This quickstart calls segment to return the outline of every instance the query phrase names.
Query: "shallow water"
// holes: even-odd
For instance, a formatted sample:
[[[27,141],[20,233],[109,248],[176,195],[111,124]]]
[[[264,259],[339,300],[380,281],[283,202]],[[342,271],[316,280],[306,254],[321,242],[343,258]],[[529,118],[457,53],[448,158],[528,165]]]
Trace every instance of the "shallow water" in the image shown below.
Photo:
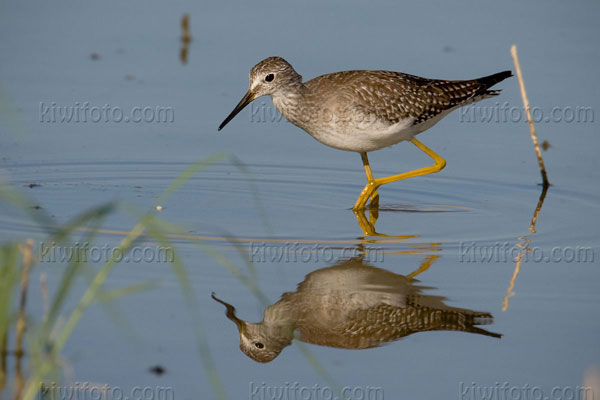
[[[128,206],[142,212],[155,206],[158,196],[192,163],[224,151],[229,155],[193,176],[164,205],[158,216],[183,228],[173,237],[198,299],[200,320],[219,374],[230,398],[269,398],[267,388],[351,387],[356,399],[369,388],[380,388],[386,398],[482,398],[475,390],[498,387],[535,387],[570,399],[568,389],[583,385],[584,372],[600,362],[598,216],[600,205],[597,122],[540,122],[537,133],[552,146],[543,153],[552,185],[540,204],[539,174],[526,122],[469,120],[457,111],[418,138],[448,161],[446,169],[437,174],[390,184],[381,189],[381,206],[375,228],[368,226],[369,212],[356,216],[350,209],[366,180],[358,155],[326,148],[289,123],[259,120],[258,108],[245,110],[219,134],[215,129],[247,89],[247,72],[259,59],[276,54],[287,58],[306,79],[340,69],[385,68],[432,77],[473,78],[513,67],[508,48],[517,43],[530,100],[548,115],[554,107],[589,107],[598,114],[598,3],[522,2],[450,5],[433,1],[416,4],[337,2],[282,5],[278,3],[109,3],[80,5],[74,2],[48,3],[28,1],[0,6],[0,116],[0,176],[31,197],[33,202],[62,224],[94,205],[117,200],[124,208],[107,218],[93,245],[113,248],[136,222]],[[225,315],[225,307],[211,299],[211,292],[235,307],[239,319],[261,322],[264,310],[315,272],[362,254],[366,264],[406,277],[430,261],[416,277],[426,296],[442,296],[447,306],[491,313],[494,322],[480,327],[503,335],[501,339],[452,331],[417,332],[373,349],[351,350],[295,342],[270,363],[260,365],[240,352],[237,328]],[[121,263],[108,279],[107,287],[121,287],[143,281],[158,281],[159,287],[115,302],[128,324],[119,325],[98,305],[85,314],[65,348],[66,381],[105,383],[125,389],[159,385],[172,387],[176,398],[213,397],[196,345],[192,322],[169,264],[156,258]],[[173,107],[173,123],[46,122],[53,102],[62,107],[89,102],[91,106]],[[375,175],[384,176],[428,165],[430,160],[405,142],[369,156]],[[44,230],[8,204],[0,202],[0,240],[44,238]],[[44,272],[51,291],[60,279],[63,263],[45,258],[36,271],[28,304],[34,320],[44,312],[37,278]],[[264,295],[266,303],[195,243],[196,239],[213,247],[248,274]],[[500,84],[502,96],[477,105],[522,107],[516,77]],[[180,63],[179,19],[189,12],[192,38],[187,64]],[[305,355],[307,349],[332,379],[315,370]],[[69,304],[73,305],[87,285],[80,281]],[[159,377],[148,370],[158,364],[167,371]],[[529,249],[518,269],[514,258]],[[259,99],[255,107],[271,107],[271,101]],[[138,245],[153,248],[154,243],[146,239]]]

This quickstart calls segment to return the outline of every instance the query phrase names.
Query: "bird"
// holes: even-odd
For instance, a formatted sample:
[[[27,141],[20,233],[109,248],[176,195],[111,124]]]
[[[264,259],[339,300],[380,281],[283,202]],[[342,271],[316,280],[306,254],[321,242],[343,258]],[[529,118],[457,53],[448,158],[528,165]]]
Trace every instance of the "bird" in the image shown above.
[[[416,135],[430,128],[455,109],[499,94],[501,90],[489,90],[489,88],[513,75],[509,70],[472,80],[451,80],[429,79],[398,72],[379,70],[357,70],[337,72],[319,76],[306,82],[284,58],[274,56],[262,60],[251,69],[249,76],[249,89],[233,110],[218,127],[219,132],[243,109],[255,99],[268,95],[279,112],[289,121],[305,131],[321,143],[333,148],[360,153],[367,181],[352,210],[363,210],[369,201],[371,206],[377,206],[379,199],[377,189],[385,184],[404,179],[439,172],[445,167],[447,161],[416,139]],[[394,145],[403,141],[410,141],[435,161],[432,166],[381,178],[374,178],[368,159],[367,153]]]
[[[412,274],[405,276],[367,264],[361,255],[309,273],[294,292],[284,293],[278,302],[266,308],[261,322],[253,323],[242,320],[236,316],[235,308],[212,294],[212,298],[226,307],[226,316],[237,325],[240,338],[239,349],[253,360],[264,363],[272,361],[296,338],[301,341],[318,345],[346,349],[365,349],[377,347],[418,332],[431,331],[459,331],[500,338],[501,334],[490,332],[476,326],[493,323],[493,316],[489,313],[448,306],[443,303],[444,297],[423,294],[423,290],[432,288],[418,285]],[[429,256],[420,269],[427,268],[434,256]]]

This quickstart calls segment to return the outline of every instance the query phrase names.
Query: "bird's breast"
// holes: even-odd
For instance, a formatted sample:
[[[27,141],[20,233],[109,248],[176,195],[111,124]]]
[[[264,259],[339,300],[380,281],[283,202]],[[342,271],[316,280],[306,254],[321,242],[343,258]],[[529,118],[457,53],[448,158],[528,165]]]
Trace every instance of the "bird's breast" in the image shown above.
[[[326,145],[337,149],[356,152],[369,152],[390,146],[406,140],[410,140],[420,131],[413,126],[414,118],[408,118],[395,122],[378,119],[373,115],[363,113],[359,111],[325,103],[317,108],[314,104],[298,102],[297,99],[286,97],[273,97],[274,104],[287,120],[304,130],[320,142]]]

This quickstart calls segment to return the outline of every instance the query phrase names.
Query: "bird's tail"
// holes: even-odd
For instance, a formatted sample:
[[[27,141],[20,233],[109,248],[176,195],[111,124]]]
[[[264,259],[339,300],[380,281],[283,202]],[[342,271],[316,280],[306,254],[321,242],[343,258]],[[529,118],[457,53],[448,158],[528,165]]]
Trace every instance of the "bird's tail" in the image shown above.
[[[508,70],[477,79],[475,80],[481,84],[481,89],[478,95],[484,98],[495,96],[499,94],[502,90],[487,90],[491,87],[509,77],[513,76],[512,71]]]
[[[476,80],[483,85],[487,89],[509,77],[513,76],[512,71],[508,70],[506,71],[505,71],[494,74],[484,77],[477,79]]]
[[[455,309],[451,308],[444,313],[444,321],[445,329],[450,330],[461,331],[484,335],[496,338],[501,338],[502,334],[491,332],[476,326],[477,325],[487,325],[493,323],[493,318],[491,314],[484,312],[480,312],[463,309]]]
[[[498,95],[502,91],[498,90],[487,90],[491,87],[507,78],[512,76],[512,71],[505,71],[473,80],[451,81],[439,81],[434,84],[450,96],[450,107],[463,106],[480,100]]]

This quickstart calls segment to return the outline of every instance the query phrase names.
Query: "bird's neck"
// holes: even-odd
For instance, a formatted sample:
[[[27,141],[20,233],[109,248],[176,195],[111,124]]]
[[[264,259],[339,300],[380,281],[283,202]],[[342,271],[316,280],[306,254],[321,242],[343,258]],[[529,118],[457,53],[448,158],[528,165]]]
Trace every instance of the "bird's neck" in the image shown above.
[[[305,112],[304,107],[305,92],[306,88],[302,82],[295,82],[284,90],[276,92],[271,96],[274,104],[278,111],[289,121],[299,126],[302,126],[302,118]]]
[[[267,325],[294,325],[296,320],[298,319],[298,311],[294,304],[294,296],[288,293],[283,295],[281,300],[265,309],[264,314],[263,323]]]

